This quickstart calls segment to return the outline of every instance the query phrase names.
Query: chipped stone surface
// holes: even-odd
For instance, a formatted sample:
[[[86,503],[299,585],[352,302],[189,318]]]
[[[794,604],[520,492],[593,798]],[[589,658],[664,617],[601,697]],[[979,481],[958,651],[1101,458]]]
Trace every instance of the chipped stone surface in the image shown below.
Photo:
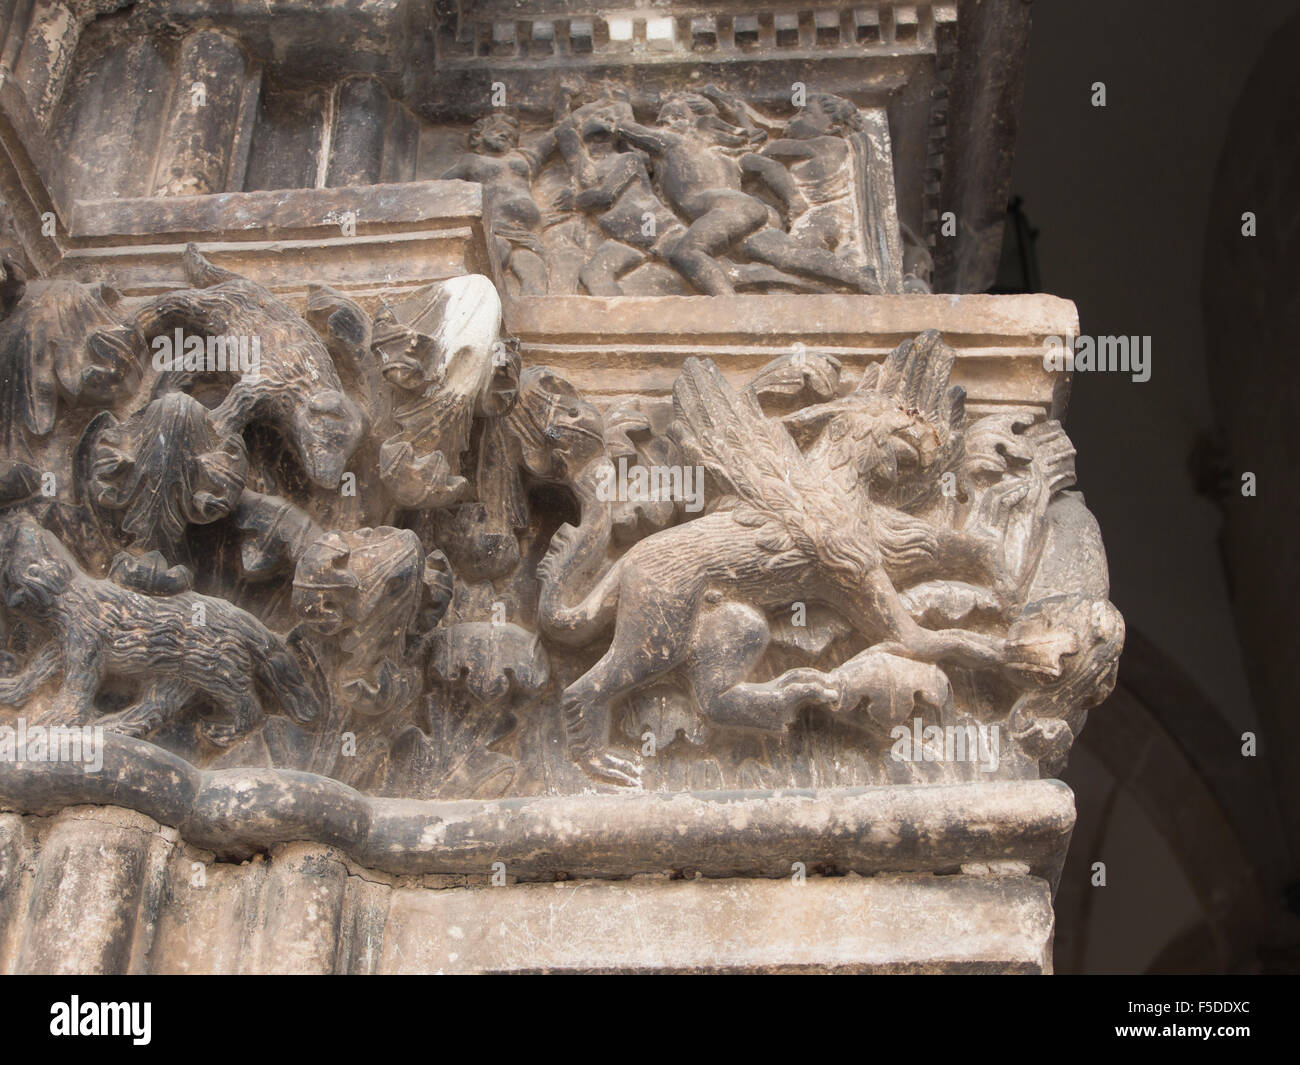
[[[1044,882],[1028,877],[985,882],[962,877],[849,878],[810,879],[799,887],[788,881],[687,881],[643,880],[614,884],[575,882],[444,893],[396,891],[391,902],[383,961],[386,972],[739,972],[762,973],[819,972],[1050,972],[1051,902]]]

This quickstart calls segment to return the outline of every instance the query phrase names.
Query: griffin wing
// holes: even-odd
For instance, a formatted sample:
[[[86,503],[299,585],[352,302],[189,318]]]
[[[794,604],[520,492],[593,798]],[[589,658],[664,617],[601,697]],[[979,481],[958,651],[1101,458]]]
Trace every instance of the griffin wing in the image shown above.
[[[956,353],[936,330],[927,330],[913,339],[904,341],[881,363],[867,369],[857,387],[856,392],[874,391],[890,398],[898,405],[919,412],[936,433],[945,449],[959,436],[965,419],[965,390],[949,381],[956,362]]]
[[[685,362],[674,387],[674,422],[671,431],[689,463],[705,466],[715,481],[739,500],[732,516],[743,525],[760,528],[759,544],[772,553],[769,568],[816,561],[857,578],[878,559],[854,499],[826,478],[820,467],[807,461],[780,420],[765,417],[753,393],[736,393],[711,360],[689,359]]]

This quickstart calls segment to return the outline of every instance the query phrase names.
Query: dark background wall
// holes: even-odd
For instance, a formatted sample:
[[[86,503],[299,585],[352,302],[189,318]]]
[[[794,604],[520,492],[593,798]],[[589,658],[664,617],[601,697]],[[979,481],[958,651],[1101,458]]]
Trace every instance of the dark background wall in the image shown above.
[[[1040,0],[1035,4],[1012,190],[1035,228],[1041,289],[1076,301],[1084,334],[1151,335],[1153,375],[1141,384],[1122,374],[1076,374],[1066,425],[1078,449],[1079,482],[1106,535],[1114,599],[1133,633],[1115,699],[1095,712],[1066,777],[1079,793],[1080,821],[1058,907],[1058,967],[1063,971],[1290,967],[1297,931],[1284,900],[1296,878],[1295,799],[1300,773],[1293,696],[1297,654],[1295,601],[1294,450],[1293,406],[1297,359],[1276,326],[1300,292],[1296,92],[1300,71],[1296,50],[1278,45],[1300,8],[1296,0],[1254,0],[1250,3]],[[1254,209],[1270,233],[1250,241],[1240,235],[1241,212]],[[1254,500],[1240,499],[1240,473],[1270,473]],[[1227,162],[1249,151],[1253,165],[1217,182]],[[1251,407],[1264,410],[1277,432],[1252,432]],[[1260,756],[1242,758],[1241,733],[1258,733]],[[1094,861],[1106,861],[1107,887],[1091,886]],[[1190,792],[1200,787],[1208,804],[1193,818]],[[1091,105],[1094,82],[1106,83],[1106,107]],[[1203,299],[1223,292],[1230,250],[1231,299]],[[1221,853],[1194,855],[1213,836]],[[1225,893],[1241,892],[1230,907],[1218,905]],[[1233,307],[1249,304],[1251,313],[1234,320]],[[1233,873],[1232,886],[1205,880]]]

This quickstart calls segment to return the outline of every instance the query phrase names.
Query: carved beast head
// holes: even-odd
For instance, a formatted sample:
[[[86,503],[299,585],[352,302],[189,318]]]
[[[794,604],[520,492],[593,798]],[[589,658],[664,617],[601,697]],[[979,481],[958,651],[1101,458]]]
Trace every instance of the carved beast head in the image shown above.
[[[875,421],[878,448],[873,457],[874,468],[862,472],[877,482],[878,499],[902,508],[937,489],[938,472],[952,466],[964,446],[965,391],[949,382],[956,362],[956,354],[933,329],[899,345],[884,362],[868,368],[852,396]]]
[[[0,554],[3,558],[3,566],[0,570],[0,584],[5,604],[9,609],[39,618],[48,616],[58,598],[67,588],[78,571],[76,564],[56,537],[27,516],[4,519],[0,524]]]
[[[184,258],[189,279],[207,287],[168,292],[141,309],[134,321],[152,341],[174,329],[205,339],[207,351],[225,337],[227,353],[231,337],[258,341],[258,356],[255,371],[234,373],[228,367],[213,375],[236,380],[212,414],[213,423],[223,435],[240,434],[252,422],[268,423],[281,434],[313,483],[325,489],[337,488],[347,464],[367,431],[366,413],[345,391],[327,346],[312,326],[290,306],[259,284],[212,265],[190,245]],[[196,370],[162,372],[154,385],[154,396],[192,386],[196,380]]]
[[[330,389],[295,399],[291,423],[286,434],[308,477],[319,486],[332,489],[338,486],[348,462],[366,432],[366,419],[359,406],[341,391]]]
[[[507,416],[507,424],[519,443],[525,465],[534,475],[544,479],[570,483],[588,466],[605,455],[604,424],[599,410],[584,399],[571,384],[545,367],[530,367],[521,374],[518,398],[514,407]]]
[[[293,583],[292,604],[296,613],[322,635],[333,635],[362,626],[371,628],[370,619],[382,629],[403,628],[413,623],[420,599],[425,567],[424,551],[417,535],[410,530],[382,527],[327,533],[316,540],[298,560]]]

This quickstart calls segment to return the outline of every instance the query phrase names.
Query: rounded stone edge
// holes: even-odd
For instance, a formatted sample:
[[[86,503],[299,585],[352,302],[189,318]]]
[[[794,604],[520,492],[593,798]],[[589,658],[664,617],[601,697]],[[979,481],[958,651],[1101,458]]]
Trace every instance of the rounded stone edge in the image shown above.
[[[287,842],[311,842],[335,847],[358,865],[396,875],[491,875],[502,862],[511,879],[617,878],[649,873],[777,877],[789,875],[794,863],[829,873],[954,872],[962,863],[1019,860],[1051,882],[1058,874],[1074,823],[1073,792],[1058,780],[748,792],[550,796],[486,800],[432,801],[368,797],[345,784],[316,774],[268,768],[203,770],[145,741],[111,735],[105,738],[103,768],[96,774],[66,763],[0,763],[0,807],[44,816],[75,805],[124,806],[178,831],[185,841],[225,859],[240,860]]]

